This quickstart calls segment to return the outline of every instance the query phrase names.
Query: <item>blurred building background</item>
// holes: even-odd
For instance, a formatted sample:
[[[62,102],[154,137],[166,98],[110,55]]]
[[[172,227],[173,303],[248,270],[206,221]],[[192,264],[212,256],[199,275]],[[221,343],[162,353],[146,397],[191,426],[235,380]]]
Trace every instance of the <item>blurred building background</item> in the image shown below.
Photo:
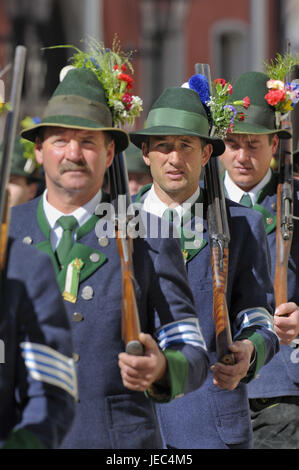
[[[292,54],[299,54],[299,0],[207,0],[0,0],[0,70],[4,71],[6,66],[13,61],[15,44],[24,44],[28,50],[22,109],[22,115],[40,115],[48,98],[58,84],[59,71],[66,63],[72,52],[67,49],[43,49],[53,45],[70,44],[84,49],[83,39],[90,36],[104,42],[107,47],[111,47],[115,33],[117,33],[123,50],[134,50],[133,61],[135,81],[133,91],[144,100],[144,113],[136,124],[140,125],[152,103],[165,87],[180,85],[194,73],[194,63],[199,62],[210,63],[213,78],[220,77],[233,81],[241,73],[247,70],[264,70],[263,62],[275,57],[276,53],[285,51],[286,39],[291,39]],[[11,78],[9,70],[3,75],[8,95]],[[295,129],[295,139],[298,140],[299,120],[294,112],[294,118],[298,125]]]

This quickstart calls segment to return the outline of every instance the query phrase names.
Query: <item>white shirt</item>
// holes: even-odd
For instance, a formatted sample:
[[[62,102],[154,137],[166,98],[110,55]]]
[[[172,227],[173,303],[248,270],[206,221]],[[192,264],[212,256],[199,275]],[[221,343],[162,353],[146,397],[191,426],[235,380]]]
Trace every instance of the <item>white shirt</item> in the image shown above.
[[[53,251],[55,251],[61,239],[63,232],[63,228],[56,222],[61,216],[66,215],[57,209],[53,206],[47,201],[47,188],[43,194],[43,207],[45,215],[48,221],[51,228],[50,236],[50,240]],[[94,213],[97,206],[101,201],[102,196],[102,192],[101,190],[89,201],[84,206],[80,207],[73,212],[67,215],[73,215],[77,219],[79,227],[83,225]],[[75,239],[75,233],[74,235],[74,241]]]
[[[248,194],[250,196],[253,206],[257,199],[258,194],[263,187],[270,181],[272,173],[270,168],[264,178],[253,188],[249,192],[245,192],[233,182],[229,175],[227,171],[225,173],[224,184],[227,195],[229,199],[235,202],[239,203],[241,199],[244,194]]]
[[[173,205],[169,206],[162,202],[155,192],[154,185],[152,185],[146,196],[144,200],[143,209],[148,212],[153,214],[159,217],[162,217],[165,210],[171,208],[176,210],[181,220],[186,211],[195,203],[199,196],[200,192],[199,186],[193,195],[189,198],[181,205]]]

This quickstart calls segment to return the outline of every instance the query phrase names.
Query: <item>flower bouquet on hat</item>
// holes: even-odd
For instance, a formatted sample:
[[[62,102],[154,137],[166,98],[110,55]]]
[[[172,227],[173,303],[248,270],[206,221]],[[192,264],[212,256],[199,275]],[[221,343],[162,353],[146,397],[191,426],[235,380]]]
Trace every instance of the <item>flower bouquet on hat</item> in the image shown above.
[[[94,39],[89,39],[88,44],[88,50],[85,52],[76,47],[71,45],[53,46],[49,49],[60,47],[72,48],[76,50],[75,54],[69,59],[73,64],[63,68],[60,74],[60,80],[62,80],[67,72],[73,68],[89,69],[93,71],[102,85],[105,92],[109,107],[112,113],[113,121],[115,126],[134,123],[135,118],[139,116],[142,110],[142,102],[141,98],[131,93],[134,80],[131,75],[134,71],[131,62],[132,52],[126,53],[122,51],[117,37],[115,37],[111,49],[105,47],[103,43],[99,43]]]
[[[215,134],[222,139],[229,133],[233,131],[234,123],[235,119],[240,121],[245,119],[244,109],[246,110],[250,105],[250,100],[248,96],[244,97],[242,100],[230,101],[230,96],[233,90],[232,84],[221,78],[214,79],[212,93],[210,96],[208,82],[206,77],[201,74],[196,74],[191,77],[188,82],[183,84],[182,86],[192,89],[197,92],[204,106],[212,126],[210,134],[211,135]]]
[[[287,78],[294,66],[299,64],[299,55],[295,59],[289,54],[285,54],[284,56],[277,54],[276,58],[268,63],[264,63],[269,80],[267,82],[267,87],[268,91],[265,96],[267,103],[275,108],[276,127],[279,128],[282,120],[286,119],[289,113],[299,101],[299,84],[296,80],[289,82]]]

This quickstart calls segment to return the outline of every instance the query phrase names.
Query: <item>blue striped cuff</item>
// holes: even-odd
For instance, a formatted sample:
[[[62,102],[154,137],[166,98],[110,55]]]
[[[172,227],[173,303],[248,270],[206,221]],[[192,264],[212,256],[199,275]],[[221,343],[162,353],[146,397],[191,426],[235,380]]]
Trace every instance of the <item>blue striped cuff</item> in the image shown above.
[[[20,345],[25,364],[30,374],[33,379],[54,385],[63,389],[72,395],[75,400],[78,400],[78,390],[77,379],[73,359],[70,358],[60,353],[48,346],[41,344],[26,342],[22,342]]]
[[[183,320],[178,321],[167,324],[157,330],[157,338],[160,348],[164,350],[174,345],[174,344],[183,343],[198,347],[199,346],[206,350],[207,350],[205,342],[200,328],[199,323],[197,318],[190,317]]]
[[[263,327],[270,331],[276,335],[274,328],[273,320],[273,316],[264,308],[260,307],[248,309],[239,312],[234,322],[233,329],[233,339],[239,336],[245,328],[249,328],[257,326]]]

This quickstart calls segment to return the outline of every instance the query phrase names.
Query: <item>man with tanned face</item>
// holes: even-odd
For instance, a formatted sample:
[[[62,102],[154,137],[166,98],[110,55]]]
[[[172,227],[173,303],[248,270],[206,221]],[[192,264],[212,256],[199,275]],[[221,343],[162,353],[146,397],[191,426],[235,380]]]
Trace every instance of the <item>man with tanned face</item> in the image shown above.
[[[273,329],[271,312],[273,299],[273,292],[269,272],[267,281],[262,275],[267,271],[268,260],[265,234],[260,217],[238,205],[228,202],[228,222],[231,236],[227,293],[227,303],[233,334],[233,344],[231,348],[236,360],[235,365],[226,365],[219,362],[216,353],[215,328],[212,317],[213,289],[209,235],[207,223],[207,191],[199,186],[201,171],[210,158],[217,158],[224,150],[223,141],[216,137],[210,137],[208,117],[199,97],[194,90],[181,87],[167,88],[156,101],[149,113],[145,128],[131,133],[131,140],[142,149],[144,161],[150,168],[154,184],[143,187],[135,199],[145,210],[160,217],[171,217],[180,234],[182,251],[185,259],[189,282],[194,296],[198,316],[206,340],[211,368],[206,382],[201,388],[173,403],[157,406],[164,439],[169,448],[212,448],[216,449],[249,448],[253,445],[246,385],[258,372],[261,366],[269,361],[276,349],[277,339]]]
[[[279,139],[291,137],[286,131],[275,128],[275,109],[266,102],[268,75],[258,72],[246,72],[236,82],[232,99],[237,99],[245,90],[251,101],[245,121],[236,123],[232,133],[226,137],[226,150],[220,158],[226,170],[224,178],[225,190],[230,199],[245,205],[262,214],[270,250],[272,263],[272,279],[274,279],[276,250],[275,245],[276,235],[277,177],[270,168],[270,164],[279,144]],[[296,341],[299,331],[299,312],[298,275],[299,255],[298,242],[299,226],[298,221],[294,218],[294,232],[288,268],[288,298],[289,302],[276,306],[274,321],[275,330],[280,339],[280,352],[261,371],[257,378],[248,385],[254,433],[254,447],[259,448],[299,448],[299,389],[298,346]],[[298,199],[299,183],[294,179],[294,215],[299,215],[299,204]]]
[[[51,257],[72,326],[74,345],[74,358],[78,371],[79,398],[74,425],[62,443],[62,448],[106,448],[110,449],[131,448],[162,448],[162,442],[153,401],[167,402],[200,386],[206,378],[208,363],[205,345],[197,319],[178,240],[172,238],[152,237],[147,233],[134,239],[133,262],[134,266],[136,297],[139,312],[141,333],[139,339],[144,347],[144,356],[125,354],[121,333],[122,279],[120,260],[113,230],[115,221],[111,217],[104,221],[109,227],[107,234],[100,232],[99,227],[103,214],[100,208],[109,203],[109,197],[102,189],[104,173],[111,164],[116,152],[124,151],[129,144],[128,133],[112,124],[112,111],[104,87],[94,70],[84,66],[69,70],[55,91],[47,106],[41,123],[23,132],[22,136],[36,143],[36,159],[45,169],[46,189],[41,198],[15,208],[12,212],[11,229],[16,238],[28,240]]]

